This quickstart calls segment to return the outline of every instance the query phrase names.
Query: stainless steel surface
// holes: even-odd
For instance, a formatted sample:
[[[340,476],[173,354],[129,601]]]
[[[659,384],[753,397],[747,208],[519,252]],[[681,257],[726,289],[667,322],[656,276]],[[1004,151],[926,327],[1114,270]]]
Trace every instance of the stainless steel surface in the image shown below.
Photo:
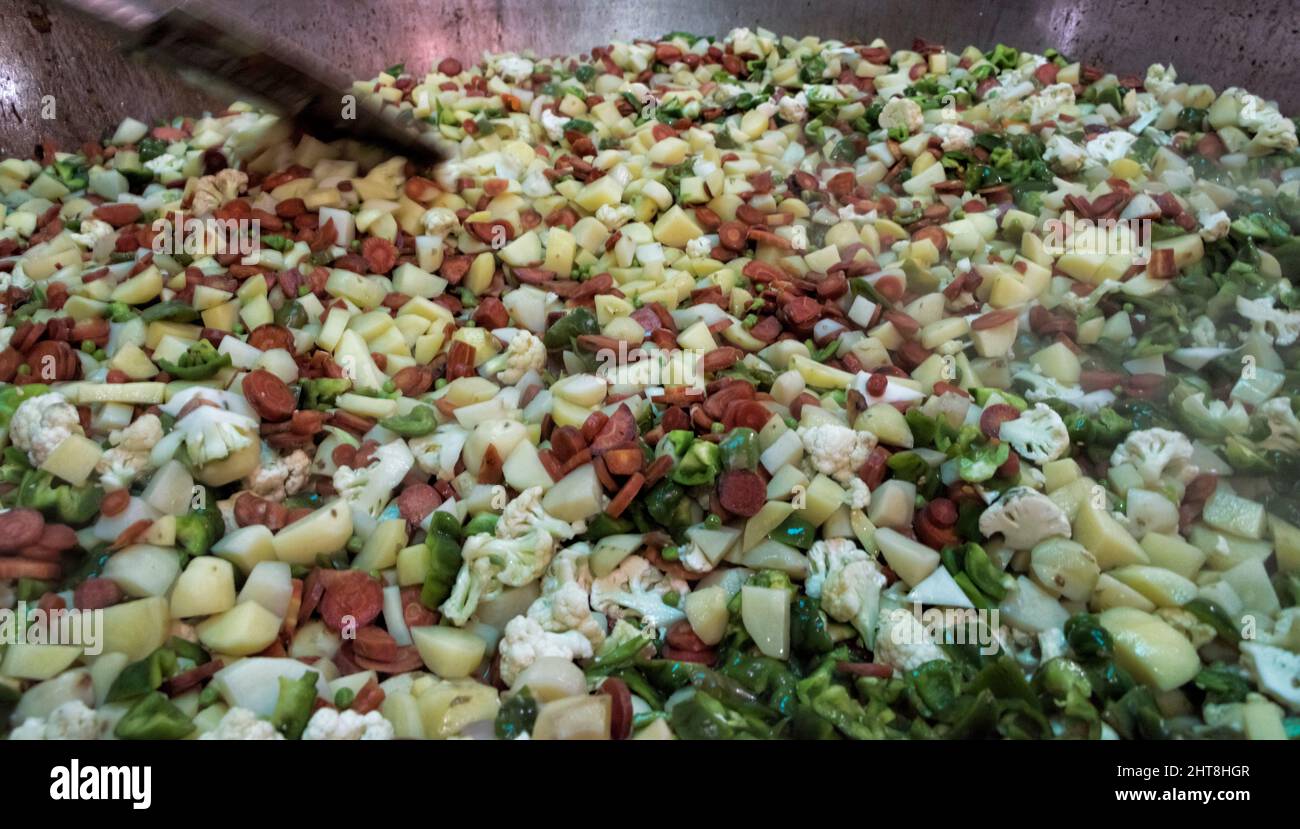
[[[472,62],[485,50],[532,49],[541,55],[579,51],[617,39],[657,36],[673,29],[722,34],[737,25],[760,25],[783,34],[813,34],[865,41],[880,36],[896,48],[907,46],[915,35],[956,48],[972,43],[988,48],[996,42],[1038,50],[1054,46],[1071,57],[1098,63],[1121,74],[1142,72],[1151,61],[1174,62],[1182,79],[1243,87],[1279,101],[1288,115],[1300,111],[1300,4],[1295,0],[1260,0],[1231,9],[1219,0],[930,0],[752,0],[740,4],[697,0],[585,0],[559,3],[535,0],[318,0],[292,3],[263,0],[222,0],[220,6],[272,35],[286,35],[350,76],[361,78],[400,60],[421,71],[448,54]],[[222,106],[185,87],[179,80],[120,56],[106,31],[54,5],[30,0],[0,0],[0,152],[27,154],[43,136],[71,148],[112,128],[125,115],[148,119],[195,113]],[[53,95],[55,118],[43,119],[50,99]]]

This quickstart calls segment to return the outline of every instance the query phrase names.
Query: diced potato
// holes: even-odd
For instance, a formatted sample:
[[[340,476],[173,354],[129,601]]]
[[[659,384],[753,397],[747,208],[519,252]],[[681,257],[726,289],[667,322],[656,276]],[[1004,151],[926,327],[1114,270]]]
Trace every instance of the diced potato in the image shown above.
[[[176,619],[210,615],[227,611],[235,605],[234,569],[230,561],[214,556],[200,556],[191,560],[176,582],[171,594],[171,614]]]
[[[195,627],[200,641],[212,651],[239,656],[251,655],[263,650],[275,641],[281,626],[281,619],[254,601],[237,604],[231,609],[210,618]]]
[[[175,549],[142,544],[135,544],[127,547],[112,555],[104,565],[103,576],[112,580],[130,597],[164,596],[171,588],[180,573],[179,555]]]
[[[351,511],[343,500],[337,499],[285,527],[275,534],[273,541],[276,559],[294,564],[313,564],[318,554],[331,554],[345,547],[352,534],[353,524]]]
[[[395,518],[380,522],[366,541],[361,551],[352,562],[351,568],[366,571],[386,570],[396,565],[398,552],[406,545],[408,538],[405,518]]]
[[[50,453],[40,468],[75,486],[81,486],[89,477],[103,453],[98,443],[80,435],[73,434],[66,436]]]
[[[1189,544],[1176,534],[1148,533],[1142,538],[1141,545],[1148,555],[1152,565],[1166,569],[1188,579],[1192,579],[1205,563],[1206,558],[1205,553],[1193,545]]]
[[[1010,591],[999,608],[1000,615],[1016,628],[1032,633],[1036,633],[1059,628],[1067,621],[1069,614],[1055,597],[1024,576],[1020,576],[1017,580],[1015,589]]]
[[[788,659],[790,643],[790,595],[784,588],[767,588],[754,585],[745,585],[741,591],[742,623],[763,655],[778,659]]]
[[[261,562],[274,561],[276,557],[274,537],[270,529],[262,525],[252,525],[235,530],[225,535],[212,546],[211,553],[231,562],[247,575]]]
[[[1196,597],[1198,588],[1192,581],[1178,574],[1160,567],[1144,565],[1129,565],[1109,571],[1111,576],[1142,594],[1158,607],[1179,607]]]
[[[612,697],[607,694],[599,694],[592,696],[571,697],[544,704],[537,716],[531,736],[539,740],[609,740],[611,735]]]
[[[105,652],[119,652],[125,654],[130,661],[138,661],[162,645],[168,637],[172,622],[169,603],[162,595],[127,602],[104,609],[102,647]]]
[[[237,597],[238,602],[254,601],[283,620],[286,615],[292,599],[293,591],[291,568],[288,563],[276,561],[264,561],[257,564],[247,578]]]
[[[544,496],[542,502],[543,509],[550,514],[565,521],[571,522],[585,520],[601,512],[604,498],[603,491],[592,464],[584,464],[571,472],[553,486]]]
[[[1073,539],[1093,553],[1102,571],[1128,564],[1145,564],[1150,563],[1147,554],[1130,533],[1104,509],[1097,509],[1089,497],[1081,503],[1073,525]]]
[[[70,667],[82,653],[82,648],[74,645],[40,644],[30,644],[26,642],[16,642],[6,647],[3,660],[0,664],[0,674],[17,679],[35,680],[40,681],[51,679]]]
[[[481,663],[486,651],[486,641],[469,631],[447,626],[412,627],[409,632],[424,663],[432,672],[442,678],[455,679],[469,676]]]
[[[1108,573],[1102,573],[1089,599],[1089,608],[1095,611],[1101,611],[1114,607],[1134,608],[1145,611],[1154,611],[1156,607],[1155,603],[1133,588],[1115,578]]]
[[[1043,540],[1031,550],[1030,564],[1031,570],[1038,582],[1049,590],[1073,601],[1082,601],[1087,599],[1096,584],[1100,569],[1095,557],[1083,546],[1068,539],[1056,537]]]
[[[1100,623],[1114,638],[1116,661],[1140,682],[1160,691],[1169,691],[1181,686],[1196,676],[1200,669],[1201,663],[1195,649],[1185,636],[1157,616],[1133,608],[1115,607],[1100,613]]]
[[[684,609],[693,632],[707,645],[717,644],[724,637],[729,620],[727,605],[729,597],[724,589],[718,585],[692,591],[686,596]]]
[[[888,527],[879,527],[875,532],[875,541],[890,568],[909,586],[914,586],[920,583],[933,572],[940,562],[940,557],[938,552]]]

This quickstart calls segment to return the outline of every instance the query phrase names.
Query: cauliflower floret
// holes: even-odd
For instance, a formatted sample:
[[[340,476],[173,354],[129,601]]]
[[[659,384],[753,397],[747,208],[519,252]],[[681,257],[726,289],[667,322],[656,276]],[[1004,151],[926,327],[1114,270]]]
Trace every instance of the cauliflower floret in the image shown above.
[[[1279,449],[1288,451],[1300,448],[1300,419],[1294,414],[1289,399],[1281,396],[1269,400],[1259,406],[1256,411],[1265,416],[1270,432],[1269,436],[1260,442],[1260,446],[1267,449]]]
[[[414,456],[405,441],[395,440],[381,446],[374,452],[372,464],[360,469],[341,467],[334,473],[333,484],[340,497],[346,500],[354,511],[363,511],[373,517],[378,517],[391,498],[393,492],[414,465]]]
[[[386,720],[380,712],[373,710],[363,715],[351,710],[338,711],[331,708],[321,708],[313,714],[300,738],[307,741],[318,740],[393,740],[395,735],[393,725]]]
[[[946,123],[941,123],[934,128],[933,135],[941,140],[943,152],[951,152],[964,151],[973,145],[974,131],[958,124]]]
[[[102,483],[111,488],[126,488],[134,478],[151,465],[150,451],[164,437],[160,419],[155,414],[144,414],[126,428],[112,431],[108,437],[112,447],[102,455],[96,465],[96,471],[100,474]]]
[[[1029,387],[1025,390],[1025,396],[1029,401],[1036,402],[1052,399],[1059,399],[1065,402],[1076,404],[1084,397],[1085,393],[1081,387],[1066,386],[1054,377],[1048,376],[1027,369],[1016,372],[1012,378],[1027,383]]]
[[[191,204],[191,208],[195,216],[206,216],[228,202],[238,197],[240,193],[248,184],[248,174],[234,168],[226,168],[212,175],[201,177],[194,181]]]
[[[802,123],[806,117],[808,100],[805,92],[801,91],[795,95],[787,95],[781,98],[777,105],[779,115],[787,122],[797,124]]]
[[[526,617],[549,634],[563,634],[573,632],[580,634],[589,642],[588,657],[605,643],[606,636],[603,624],[591,610],[588,593],[592,578],[588,563],[590,548],[588,544],[576,544],[560,552],[552,562],[542,583],[542,594],[527,610]],[[519,640],[512,645],[511,662],[516,673],[531,664],[539,656],[550,654],[539,653],[534,643],[537,638],[530,626],[518,626]],[[569,643],[572,637],[564,637],[564,642]],[[574,650],[566,645],[568,651]]]
[[[871,492],[867,484],[857,476],[849,480],[846,490],[845,502],[852,510],[865,510],[870,504]]]
[[[1213,626],[1201,621],[1193,614],[1181,608],[1173,607],[1162,607],[1155,611],[1156,615],[1169,624],[1189,639],[1194,647],[1199,648],[1214,640],[1217,634]]]
[[[106,222],[92,218],[87,218],[82,220],[79,233],[70,233],[71,238],[80,245],[89,250],[93,250],[99,240],[117,233],[114,227]]]
[[[104,734],[106,723],[94,710],[88,707],[80,700],[73,700],[64,703],[51,712],[46,719],[30,717],[10,733],[9,740],[97,740]]]
[[[1171,474],[1184,483],[1190,482],[1198,473],[1198,468],[1190,463],[1193,452],[1192,444],[1186,436],[1179,432],[1158,428],[1131,432],[1112,453],[1110,460],[1112,466],[1127,463],[1135,467],[1148,485],[1155,485],[1164,474]]]
[[[1153,64],[1148,67],[1143,85],[1145,89],[1153,94],[1163,102],[1166,96],[1176,88],[1177,73],[1175,68],[1172,64],[1167,68],[1160,64]]]
[[[497,374],[498,381],[506,385],[514,385],[530,371],[540,372],[545,368],[547,360],[547,352],[542,340],[530,332],[521,329],[513,337],[506,351],[507,362],[505,368]]]
[[[1216,326],[1211,318],[1207,316],[1200,316],[1191,324],[1190,331],[1193,342],[1196,346],[1205,347],[1215,347],[1219,346]]]
[[[449,423],[437,427],[433,433],[411,439],[408,444],[421,470],[442,480],[451,481],[455,476],[455,468],[469,435],[468,431],[457,424]]]
[[[1197,218],[1201,227],[1199,234],[1203,240],[1212,242],[1222,238],[1230,231],[1230,218],[1225,211],[1220,210],[1212,212],[1207,211],[1199,213]]]
[[[1114,130],[1097,135],[1086,144],[1085,151],[1090,161],[1096,164],[1105,166],[1125,157],[1138,137],[1124,130]]]
[[[599,207],[594,215],[596,219],[612,231],[632,220],[635,216],[635,210],[631,205],[619,204],[615,205],[607,204]]]
[[[1288,152],[1296,150],[1298,143],[1295,123],[1281,114],[1278,110],[1258,96],[1244,93],[1240,96],[1241,104],[1238,117],[1239,125],[1255,134],[1247,149],[1248,155],[1265,155],[1274,150]]]
[[[914,133],[920,129],[925,121],[919,104],[909,98],[897,97],[889,100],[884,106],[878,118],[878,123],[881,129],[889,131],[902,126],[910,133]]]
[[[541,487],[531,487],[521,493],[507,504],[496,526],[496,535],[501,538],[517,538],[534,531],[540,531],[566,541],[586,529],[582,521],[571,524],[548,514],[541,505],[543,491]]]
[[[498,58],[495,66],[497,73],[507,80],[519,82],[525,80],[531,76],[534,70],[534,64],[531,60],[515,55],[505,55]]]
[[[555,543],[551,535],[541,531],[534,531],[518,538],[500,538],[484,533],[472,535],[464,543],[462,550],[463,562],[449,596],[440,607],[441,612],[457,625],[464,625],[481,600],[495,598],[505,586],[521,586],[536,580],[542,576],[554,553]]]
[[[32,466],[37,467],[44,463],[49,454],[65,439],[72,435],[84,435],[77,409],[60,394],[51,392],[30,398],[21,403],[12,416],[9,428],[9,438],[14,447],[26,451]]]
[[[1243,665],[1250,671],[1261,691],[1295,711],[1300,711],[1300,682],[1296,682],[1300,674],[1300,654],[1257,642],[1243,642],[1240,647]]]
[[[209,405],[200,405],[175,423],[173,431],[164,440],[183,440],[192,462],[200,465],[226,458],[231,454],[250,445],[258,430],[257,421],[243,414]]]
[[[679,606],[690,589],[685,581],[668,576],[653,566],[643,556],[631,555],[624,559],[616,569],[593,583],[591,593],[591,605],[612,619],[621,618],[626,611],[637,616],[645,623],[660,628],[665,628],[686,617],[684,612],[663,600],[671,593],[676,593]]]
[[[452,210],[442,207],[432,207],[421,216],[421,222],[427,234],[433,236],[444,237],[459,230],[460,224],[459,219]]]
[[[805,590],[810,597],[819,599],[822,609],[836,621],[852,623],[870,647],[873,643],[881,592],[887,581],[876,561],[866,552],[847,539],[828,539],[816,542],[809,551],[810,573],[805,583]]]
[[[914,670],[928,662],[948,659],[937,643],[933,641],[925,627],[910,611],[898,607],[881,612],[875,638],[874,653],[875,662],[893,667],[896,671],[903,672]]]
[[[226,711],[216,728],[201,735],[199,740],[283,740],[284,736],[269,722],[258,718],[256,713],[248,709],[236,707]]]
[[[296,450],[289,455],[282,457],[263,458],[263,462],[245,481],[245,488],[257,496],[277,502],[297,493],[305,486],[310,474],[311,458],[304,450]]]
[[[1063,108],[1074,105],[1075,99],[1073,88],[1070,84],[1062,83],[1056,83],[1043,88],[1040,92],[1029,99],[1030,109],[1030,124],[1039,124],[1054,119],[1059,116]]]
[[[1000,499],[982,513],[979,522],[979,530],[988,539],[1001,532],[1007,546],[1014,550],[1028,550],[1048,537],[1059,536],[1070,538],[1072,525],[1063,510],[1046,495],[1027,487],[1013,487],[1005,492]]]
[[[549,109],[542,110],[540,119],[542,126],[550,140],[557,143],[563,140],[565,127],[570,119]]]
[[[1043,403],[1037,403],[1033,408],[1021,413],[1020,418],[1003,422],[999,434],[1000,439],[1010,443],[1017,453],[1023,457],[1040,464],[1057,459],[1065,453],[1069,446],[1070,440],[1068,430],[1058,413]]]
[[[798,428],[797,433],[803,444],[807,460],[816,471],[829,476],[842,483],[849,481],[866,461],[869,454],[876,444],[876,436],[870,432],[857,430],[837,424],[821,424],[813,426]]]
[[[1253,300],[1238,296],[1236,303],[1237,313],[1256,324],[1257,329],[1271,329],[1274,342],[1278,345],[1286,346],[1294,344],[1300,337],[1300,311],[1288,311],[1273,308],[1274,301],[1272,297],[1263,297]]]
[[[707,258],[710,254],[713,248],[713,243],[708,236],[700,236],[688,241],[685,248],[686,254],[693,258]]]
[[[517,616],[507,623],[499,649],[500,660],[499,665],[502,680],[511,685],[525,669],[541,657],[557,657],[569,660],[592,657],[594,652],[591,642],[579,631],[548,632],[534,619],[527,616]]]
[[[1074,173],[1081,169],[1084,163],[1086,155],[1083,148],[1059,133],[1051,135],[1046,144],[1046,148],[1043,158],[1057,171],[1063,173]]]

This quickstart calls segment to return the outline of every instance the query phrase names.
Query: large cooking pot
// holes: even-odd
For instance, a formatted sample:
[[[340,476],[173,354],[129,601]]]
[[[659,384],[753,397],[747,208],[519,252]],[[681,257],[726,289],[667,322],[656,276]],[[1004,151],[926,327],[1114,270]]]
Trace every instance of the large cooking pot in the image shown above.
[[[422,69],[445,55],[474,60],[484,51],[532,49],[541,55],[579,51],[616,39],[655,36],[675,30],[722,34],[736,26],[762,26],[780,33],[864,40],[882,36],[897,49],[917,35],[958,49],[972,43],[987,48],[999,41],[1038,51],[1051,46],[1074,58],[1101,64],[1120,74],[1141,73],[1150,62],[1173,62],[1182,78],[1223,87],[1237,85],[1279,101],[1285,113],[1300,111],[1300,49],[1295,48],[1300,11],[1295,0],[1258,0],[1233,10],[1219,0],[754,0],[745,3],[692,0],[477,0],[315,0],[305,3],[222,0],[214,5],[274,35],[287,37],[354,77],[367,77],[399,60]],[[149,120],[219,106],[164,71],[131,63],[118,54],[104,28],[55,4],[30,0],[0,0],[0,153],[26,155],[43,136],[70,148],[99,135],[127,115]]]

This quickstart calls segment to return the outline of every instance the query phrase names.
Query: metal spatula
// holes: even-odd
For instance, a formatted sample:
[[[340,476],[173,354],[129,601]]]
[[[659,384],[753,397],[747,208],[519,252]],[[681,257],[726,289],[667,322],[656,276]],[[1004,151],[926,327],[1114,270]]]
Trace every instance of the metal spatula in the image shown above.
[[[419,166],[433,166],[444,158],[429,132],[408,115],[400,118],[394,108],[381,108],[362,98],[345,107],[343,97],[350,82],[286,42],[272,41],[243,25],[192,6],[161,12],[120,0],[64,0],[67,6],[90,15],[120,32],[127,51],[172,67],[186,80],[210,91],[214,86],[236,97],[248,98],[271,108],[301,125],[306,132],[325,142],[347,137],[405,157]]]

